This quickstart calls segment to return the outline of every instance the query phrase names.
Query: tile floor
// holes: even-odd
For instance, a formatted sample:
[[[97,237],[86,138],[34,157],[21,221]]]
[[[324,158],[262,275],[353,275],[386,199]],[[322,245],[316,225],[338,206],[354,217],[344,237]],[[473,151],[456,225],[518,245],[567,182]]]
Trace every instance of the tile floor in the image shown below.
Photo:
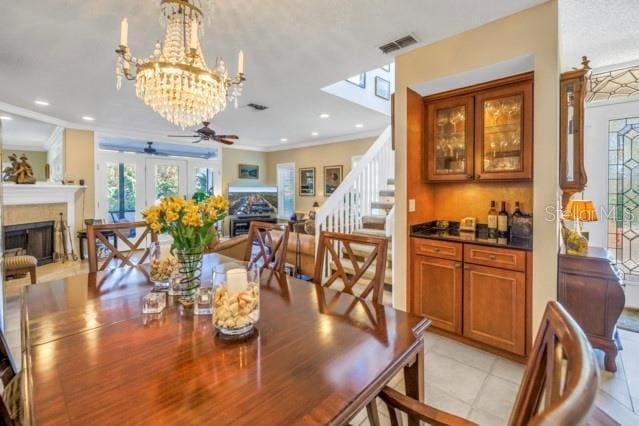
[[[492,354],[435,334],[427,331],[425,338],[425,384],[426,402],[436,407],[472,420],[482,425],[506,425],[523,372],[524,366]],[[623,425],[639,425],[639,334],[620,330],[621,337],[624,347],[617,359],[618,371],[614,374],[601,370],[601,377],[596,404]],[[28,278],[7,281],[8,296],[6,306],[6,337],[13,354],[20,354],[20,318],[19,289],[28,283]],[[38,280],[42,282],[50,281],[88,271],[88,264],[84,262],[69,262],[65,264],[49,264],[38,269]],[[350,422],[354,425],[368,425],[364,409]],[[392,386],[403,392],[403,378],[401,373],[390,382]],[[378,400],[380,415],[383,424],[389,424],[386,407]],[[390,302],[390,293],[384,292],[384,302]],[[603,365],[603,354],[597,351],[601,368]],[[21,362],[18,355],[15,362]]]

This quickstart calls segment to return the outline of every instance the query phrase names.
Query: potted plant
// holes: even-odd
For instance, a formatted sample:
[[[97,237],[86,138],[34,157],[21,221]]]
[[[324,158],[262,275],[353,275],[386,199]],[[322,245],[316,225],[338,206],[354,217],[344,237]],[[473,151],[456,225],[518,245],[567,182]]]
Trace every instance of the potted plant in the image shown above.
[[[154,233],[166,233],[172,236],[171,252],[178,260],[183,293],[181,300],[185,302],[191,301],[197,287],[199,287],[202,267],[202,259],[204,250],[216,236],[217,232],[214,225],[226,217],[228,210],[228,202],[223,196],[211,196],[200,201],[188,200],[178,196],[168,196],[162,198],[158,204],[148,207],[143,213],[147,225]]]

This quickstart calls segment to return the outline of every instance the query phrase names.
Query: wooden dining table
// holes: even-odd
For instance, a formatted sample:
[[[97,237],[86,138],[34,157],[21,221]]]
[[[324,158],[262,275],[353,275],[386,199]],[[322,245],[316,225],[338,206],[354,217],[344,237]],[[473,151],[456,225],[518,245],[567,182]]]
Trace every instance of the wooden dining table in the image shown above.
[[[83,274],[56,281],[26,287],[22,292],[24,412],[25,424],[259,424],[280,425],[303,424],[345,424],[367,405],[392,377],[404,370],[407,395],[423,400],[423,333],[429,325],[428,320],[386,306],[376,305],[353,296],[290,277],[262,282],[260,288],[261,315],[254,334],[244,340],[228,342],[217,336],[210,316],[196,316],[171,296],[167,308],[160,314],[142,315],[142,299],[153,287],[146,267],[126,267],[103,272]],[[206,283],[214,265],[236,261],[213,254],[205,256],[203,276]]]

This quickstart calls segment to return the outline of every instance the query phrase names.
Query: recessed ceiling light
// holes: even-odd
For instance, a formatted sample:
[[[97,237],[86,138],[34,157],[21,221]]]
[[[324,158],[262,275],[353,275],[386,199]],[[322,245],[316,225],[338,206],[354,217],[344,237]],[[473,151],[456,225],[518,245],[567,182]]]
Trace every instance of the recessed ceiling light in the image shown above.
[[[281,137],[280,142],[286,142],[289,140],[286,138],[282,138]]]
[[[355,127],[358,128],[362,128],[365,126],[362,124],[356,124]]]
[[[9,116],[3,115],[1,115],[0,118],[0,120],[13,120],[13,118]]]
[[[38,99],[34,101],[34,104],[41,106],[48,106],[51,104],[47,101],[42,99]]]
[[[86,121],[95,121],[95,118],[91,116],[85,116],[87,115],[83,116],[82,115],[82,119]]]
[[[321,115],[320,113],[320,118],[329,118],[330,116],[330,114],[326,113],[322,113]]]
[[[317,136],[320,134],[317,132],[312,132],[311,135],[313,136]]]

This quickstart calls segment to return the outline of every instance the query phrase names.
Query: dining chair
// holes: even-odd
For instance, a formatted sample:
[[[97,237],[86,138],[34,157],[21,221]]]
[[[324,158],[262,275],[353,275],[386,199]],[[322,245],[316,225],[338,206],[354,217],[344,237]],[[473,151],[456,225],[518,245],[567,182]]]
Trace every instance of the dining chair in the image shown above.
[[[17,425],[21,424],[21,412],[22,408],[21,399],[22,377],[21,373],[16,373],[16,368],[3,333],[0,331],[0,380],[3,387],[2,396],[0,399],[0,423],[6,425]]]
[[[548,302],[538,334],[522,380],[510,419],[509,425],[573,425],[580,424],[591,416],[607,415],[593,406],[598,387],[598,368],[593,350],[583,332],[574,320],[558,302]],[[391,388],[386,386],[379,396],[387,405],[392,425],[401,424],[401,412],[425,422],[438,425],[474,425],[475,423],[412,399]]]
[[[285,275],[284,269],[285,267],[289,234],[288,225],[253,221],[250,225],[248,236],[248,240],[244,259],[250,268],[256,264],[260,266],[262,272],[266,270],[270,271],[270,275],[269,279],[274,276],[278,279],[283,279]]]
[[[132,222],[104,224],[87,224],[87,241],[89,260],[89,268],[90,272],[95,272],[104,270],[110,266],[118,267],[127,266],[136,266],[144,263],[150,254],[150,247],[144,244],[149,236],[151,242],[157,242],[157,234],[148,229],[144,221]],[[97,246],[98,241],[107,249],[108,254],[101,264],[98,259]],[[123,242],[126,247],[122,250],[114,244],[109,241],[109,237],[113,237],[114,234],[116,239]],[[144,229],[137,236],[135,232],[131,238],[131,231],[138,228]]]
[[[388,241],[384,238],[321,231],[319,239],[313,282],[328,287],[342,283],[341,291],[364,298],[372,294],[372,301],[377,304],[382,304],[383,298],[383,289],[386,267]],[[372,276],[366,272],[371,268],[375,268]]]

